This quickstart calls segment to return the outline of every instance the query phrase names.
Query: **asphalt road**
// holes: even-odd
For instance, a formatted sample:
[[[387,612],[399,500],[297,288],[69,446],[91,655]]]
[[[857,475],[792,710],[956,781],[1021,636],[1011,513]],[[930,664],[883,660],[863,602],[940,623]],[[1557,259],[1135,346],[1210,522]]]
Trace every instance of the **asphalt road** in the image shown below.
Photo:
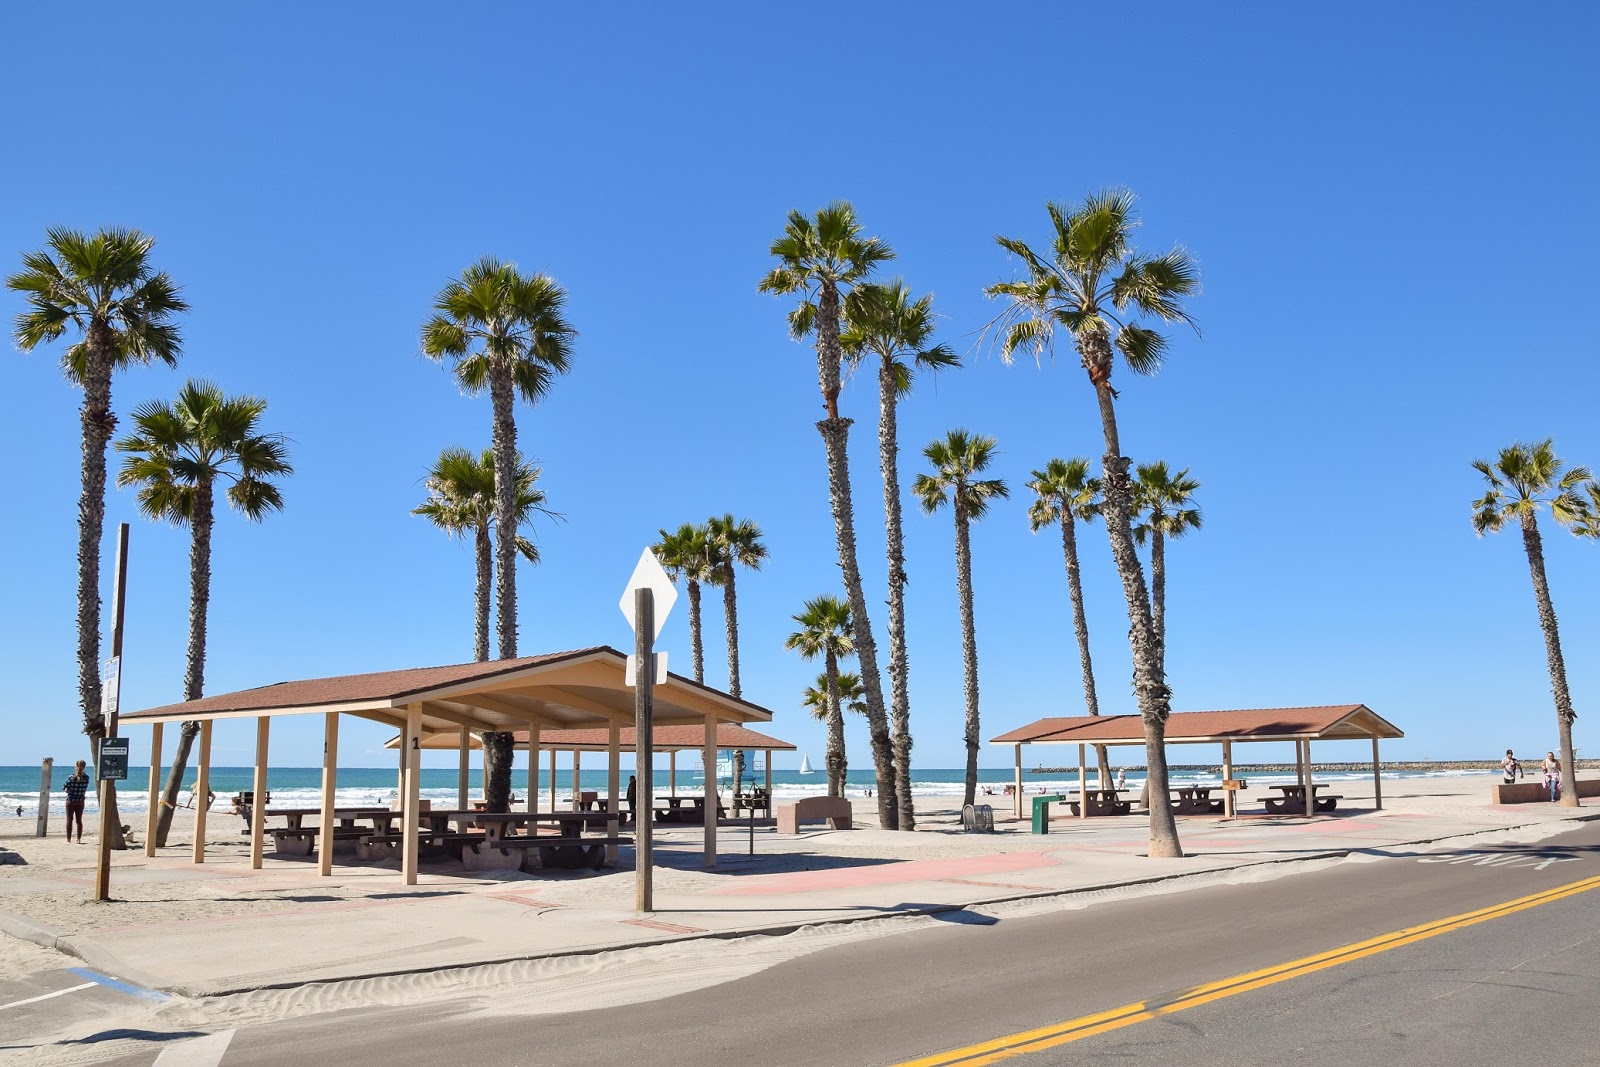
[[[1183,990],[1600,875],[1600,823],[1535,844],[1446,853],[1381,856],[1266,882],[1197,889],[1012,919],[959,916],[940,927],[826,949],[722,985],[626,1007],[559,1015],[499,1016],[468,1000],[420,1008],[339,1011],[244,1029],[211,1046],[226,1067],[333,1061],[344,1067],[394,1067],[399,1064],[614,1065],[646,1060],[711,1067],[897,1064],[1132,1004],[1166,1003]],[[1489,1063],[1520,1059],[1549,1048],[1568,1063],[1600,1063],[1600,960],[1593,941],[1600,926],[1599,889],[1065,1044],[1005,1061],[1025,1065],[1099,1062],[1259,1064],[1290,1055],[1296,1067],[1374,1063],[1398,1065]],[[168,1045],[162,1064],[178,1064],[181,1041]],[[155,1051],[115,1061],[144,1065],[157,1061]],[[995,1062],[960,1056],[943,1063]]]

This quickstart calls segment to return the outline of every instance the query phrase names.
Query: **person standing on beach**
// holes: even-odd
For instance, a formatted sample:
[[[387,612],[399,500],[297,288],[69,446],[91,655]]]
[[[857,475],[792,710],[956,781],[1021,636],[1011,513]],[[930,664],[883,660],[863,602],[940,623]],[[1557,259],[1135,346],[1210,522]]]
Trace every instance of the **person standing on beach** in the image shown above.
[[[1549,794],[1549,799],[1553,802],[1559,802],[1561,791],[1561,765],[1554,752],[1548,752],[1541,766],[1544,778]]]
[[[76,822],[78,843],[82,843],[83,835],[83,816],[90,779],[86,771],[86,761],[78,760],[75,765],[75,772],[64,782],[64,791],[66,795],[66,819],[67,839],[70,843],[73,839],[73,827]]]
[[[1501,763],[1505,785],[1513,785],[1519,777],[1525,777],[1525,773],[1521,767],[1520,762],[1514,757],[1513,750],[1508,749]]]

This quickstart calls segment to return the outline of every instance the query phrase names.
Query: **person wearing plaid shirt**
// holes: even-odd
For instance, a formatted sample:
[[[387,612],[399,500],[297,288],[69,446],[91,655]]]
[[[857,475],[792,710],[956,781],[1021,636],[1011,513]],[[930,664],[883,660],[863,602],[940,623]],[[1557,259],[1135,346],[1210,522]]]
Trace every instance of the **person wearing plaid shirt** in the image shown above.
[[[82,843],[83,833],[83,818],[86,794],[90,784],[90,778],[86,771],[86,764],[84,760],[77,760],[75,767],[75,773],[65,781],[67,837],[69,842],[73,840],[73,826],[76,821],[78,843]]]

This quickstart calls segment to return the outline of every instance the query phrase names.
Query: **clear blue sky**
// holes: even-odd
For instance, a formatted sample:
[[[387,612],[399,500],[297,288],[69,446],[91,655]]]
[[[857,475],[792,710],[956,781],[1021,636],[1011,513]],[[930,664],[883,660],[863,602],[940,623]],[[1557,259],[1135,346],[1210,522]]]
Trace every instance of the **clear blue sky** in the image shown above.
[[[812,668],[780,647],[800,602],[837,584],[812,351],[787,339],[784,302],[755,292],[786,213],[845,197],[900,256],[889,271],[930,292],[967,367],[921,383],[900,418],[908,482],[928,441],[956,425],[997,436],[1013,495],[973,536],[985,733],[1082,708],[1058,537],[1028,534],[1022,483],[1048,457],[1102,451],[1092,393],[1075,363],[1007,366],[974,344],[990,313],[979,289],[1013,271],[992,235],[1044,239],[1044,202],[1122,184],[1140,194],[1146,247],[1183,243],[1200,259],[1206,292],[1191,305],[1205,336],[1175,335],[1170,365],[1154,380],[1121,375],[1123,444],[1132,456],[1190,467],[1203,484],[1206,529],[1170,551],[1170,677],[1178,709],[1365,702],[1409,732],[1393,754],[1452,759],[1553,747],[1554,721],[1525,562],[1515,534],[1477,542],[1467,521],[1477,484],[1467,462],[1515,439],[1553,435],[1564,457],[1600,465],[1595,318],[1597,17],[1585,4],[1540,5],[1085,5],[593,6],[35,5],[10,8],[0,38],[0,144],[6,146],[0,256],[8,272],[49,226],[139,226],[191,302],[182,368],[139,370],[116,379],[116,410],[175,393],[185,374],[270,398],[268,425],[294,439],[286,512],[257,527],[223,514],[216,531],[208,690],[471,658],[471,556],[411,515],[425,466],[443,445],[486,446],[490,411],[418,354],[417,331],[439,286],[484,253],[553,273],[570,290],[577,359],[545,404],[518,412],[521,437],[566,523],[537,529],[545,563],[521,573],[524,653],[628,641],[615,601],[638,553],[660,527],[730,510],[765,527],[772,561],[740,581],[746,695],[778,712],[772,730],[820,758],[822,734],[796,707]],[[0,356],[0,434],[12,473],[1,537],[0,655],[7,686],[2,764],[77,755],[73,595],[80,394],[62,381],[52,352],[20,353]],[[961,680],[950,518],[907,510],[913,713],[919,765],[960,762]],[[187,533],[138,519],[129,492],[110,493],[107,522],[133,521],[124,706],[179,700],[187,631]],[[1548,530],[1545,542],[1585,746],[1595,712],[1600,548]],[[1085,537],[1086,594],[1106,710],[1132,710],[1122,597],[1099,528]],[[862,561],[876,604],[884,594],[874,391],[866,380],[847,389]],[[319,728],[280,722],[273,763],[316,763]],[[721,608],[707,597],[708,682],[723,684]],[[375,725],[345,744],[346,763],[387,764]],[[248,728],[223,727],[216,762],[248,761]],[[689,658],[682,606],[663,637],[680,670]],[[851,725],[852,766],[870,767],[864,729]]]

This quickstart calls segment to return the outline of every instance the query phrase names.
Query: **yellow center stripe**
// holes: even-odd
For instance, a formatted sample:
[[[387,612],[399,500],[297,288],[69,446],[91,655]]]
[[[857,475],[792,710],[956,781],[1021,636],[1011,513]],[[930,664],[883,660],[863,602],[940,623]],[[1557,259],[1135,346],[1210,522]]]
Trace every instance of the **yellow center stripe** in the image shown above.
[[[1599,888],[1600,877],[1594,877],[1451,917],[1389,933],[1310,956],[1201,985],[1156,1000],[1140,1002],[895,1065],[901,1067],[978,1067],[1050,1048],[1322,970]]]

